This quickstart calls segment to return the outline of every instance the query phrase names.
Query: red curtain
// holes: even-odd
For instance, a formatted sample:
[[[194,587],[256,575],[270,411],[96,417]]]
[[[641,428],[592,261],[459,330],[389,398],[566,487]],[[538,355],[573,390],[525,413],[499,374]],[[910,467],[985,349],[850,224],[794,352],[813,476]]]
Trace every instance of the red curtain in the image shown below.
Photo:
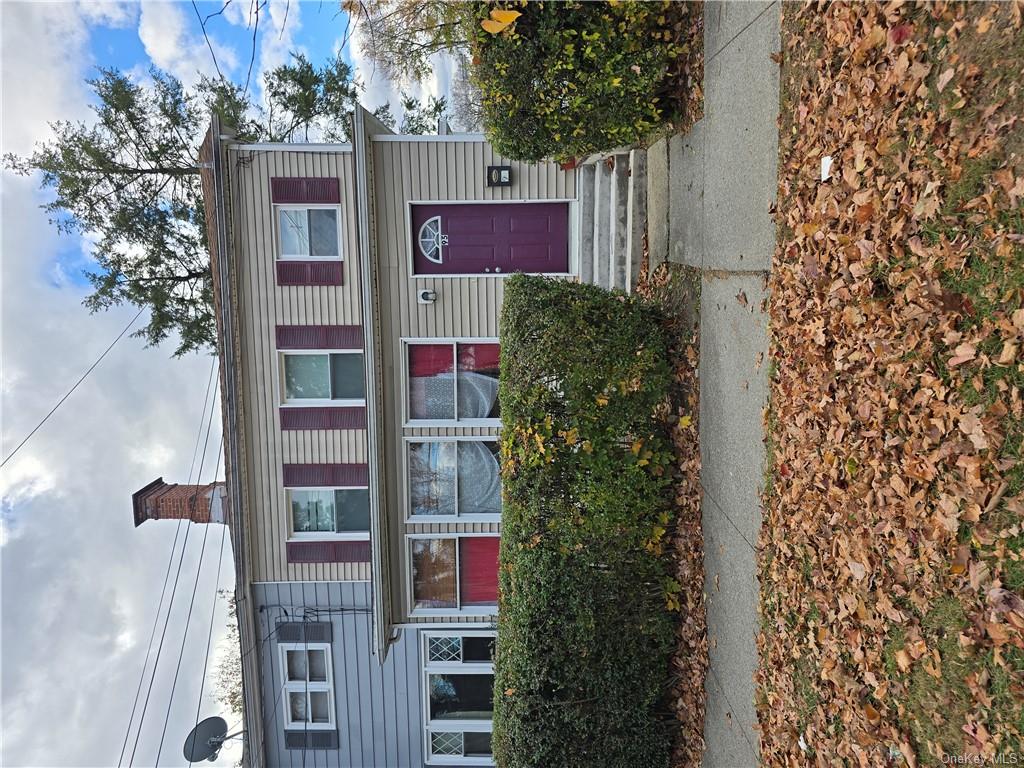
[[[425,377],[454,372],[454,352],[451,344],[409,344],[409,377]]]
[[[499,359],[500,351],[500,345],[492,343],[475,343],[471,344],[458,344],[459,371],[498,372],[500,365]]]
[[[498,567],[499,537],[462,537],[460,541],[460,571],[461,601],[463,606],[486,605],[496,605],[498,598]]]

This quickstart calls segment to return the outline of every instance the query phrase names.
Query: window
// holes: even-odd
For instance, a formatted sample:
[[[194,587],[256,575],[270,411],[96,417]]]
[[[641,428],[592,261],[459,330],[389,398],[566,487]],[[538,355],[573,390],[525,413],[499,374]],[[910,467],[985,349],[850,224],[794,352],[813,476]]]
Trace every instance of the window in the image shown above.
[[[448,517],[494,516],[501,514],[501,484],[497,442],[492,439],[452,439],[431,441],[415,439],[407,442],[407,459],[409,494],[408,500],[410,517],[420,519],[433,516]]]
[[[410,535],[412,597],[413,611],[446,614],[462,612],[494,614],[498,596],[498,564],[499,538],[495,536],[461,536],[439,537]]]
[[[334,729],[334,704],[330,644],[302,644],[282,643],[278,645],[280,656],[280,665],[286,702],[285,711],[285,728],[312,729]]]
[[[424,422],[469,422],[495,424],[500,417],[498,402],[499,345],[492,341],[475,341],[437,343],[411,342],[407,344],[407,417],[409,421]]]
[[[341,259],[339,231],[339,210],[337,206],[278,206],[279,250],[279,258],[308,260],[321,259]]]
[[[287,491],[292,521],[292,530],[295,538],[323,538],[368,539],[370,526],[369,493],[368,488],[311,488],[307,489],[291,489]]]
[[[468,630],[456,633],[422,632],[422,651],[425,695],[424,718],[428,765],[455,765],[485,761],[489,763],[492,755],[491,742],[494,679],[493,668],[495,636],[492,631]]]
[[[363,353],[358,351],[323,353],[283,353],[284,399],[286,403],[307,403],[321,401],[347,401],[352,404],[365,404],[365,382]]]

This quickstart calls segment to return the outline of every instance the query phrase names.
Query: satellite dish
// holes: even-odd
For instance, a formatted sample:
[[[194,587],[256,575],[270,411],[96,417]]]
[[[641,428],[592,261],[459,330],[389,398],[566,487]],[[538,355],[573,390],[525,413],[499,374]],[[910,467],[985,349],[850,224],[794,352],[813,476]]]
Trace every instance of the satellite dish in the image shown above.
[[[191,763],[196,763],[205,760],[214,761],[218,754],[227,736],[228,725],[224,719],[218,716],[212,716],[201,721],[189,734],[185,741],[183,753],[185,758]]]

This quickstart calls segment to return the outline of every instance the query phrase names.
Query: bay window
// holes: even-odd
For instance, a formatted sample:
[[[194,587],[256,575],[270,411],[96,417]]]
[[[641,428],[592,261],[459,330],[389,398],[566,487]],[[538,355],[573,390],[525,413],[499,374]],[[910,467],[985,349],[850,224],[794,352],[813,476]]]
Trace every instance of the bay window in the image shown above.
[[[492,535],[457,534],[448,536],[410,534],[408,538],[410,550],[412,606],[414,613],[467,613],[490,614],[494,612],[498,596],[498,563],[499,537]]]
[[[492,755],[491,742],[492,731],[494,675],[493,667],[495,634],[488,630],[465,630],[454,632],[425,632],[421,634],[425,698],[424,705],[424,723],[428,765],[450,765],[490,763]]]
[[[410,518],[449,517],[486,519],[501,515],[501,490],[500,467],[497,441],[492,438],[434,439],[411,438],[406,443],[407,453],[408,501]]]
[[[496,425],[500,417],[498,401],[499,344],[489,340],[446,341],[412,341],[406,343],[406,370],[407,376],[406,399],[407,422],[473,423]]]

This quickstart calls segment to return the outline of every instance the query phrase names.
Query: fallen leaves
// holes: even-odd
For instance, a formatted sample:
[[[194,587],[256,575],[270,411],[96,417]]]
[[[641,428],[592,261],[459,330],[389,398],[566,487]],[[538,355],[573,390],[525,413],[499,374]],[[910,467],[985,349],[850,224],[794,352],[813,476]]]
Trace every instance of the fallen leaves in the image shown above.
[[[666,532],[675,561],[674,581],[679,587],[669,602],[670,609],[679,611],[676,654],[673,659],[670,703],[678,724],[672,766],[700,765],[704,752],[704,690],[708,659],[708,643],[704,597],[704,545],[701,520],[700,452],[695,419],[699,411],[699,387],[697,378],[699,341],[695,328],[689,326],[683,314],[675,317],[670,311],[671,334],[678,342],[671,352],[671,359],[680,393],[672,421],[672,436],[677,458],[676,516],[674,529]],[[648,271],[645,244],[645,256],[637,288],[638,293],[661,303],[668,308],[695,303],[695,297],[679,286],[687,284],[678,267],[663,263],[653,274]],[[633,444],[633,453],[641,455],[642,446]]]
[[[768,444],[770,473],[760,545],[763,627],[759,637],[762,753],[765,765],[934,765],[947,753],[992,757],[1024,743],[1015,714],[1024,708],[1023,506],[1019,446],[1024,429],[1024,322],[1020,206],[1024,193],[1024,99],[1020,82],[1021,4],[940,4],[872,4],[784,5],[782,142],[779,166],[778,244],[769,285],[773,368]],[[957,606],[955,627],[937,607]]]

